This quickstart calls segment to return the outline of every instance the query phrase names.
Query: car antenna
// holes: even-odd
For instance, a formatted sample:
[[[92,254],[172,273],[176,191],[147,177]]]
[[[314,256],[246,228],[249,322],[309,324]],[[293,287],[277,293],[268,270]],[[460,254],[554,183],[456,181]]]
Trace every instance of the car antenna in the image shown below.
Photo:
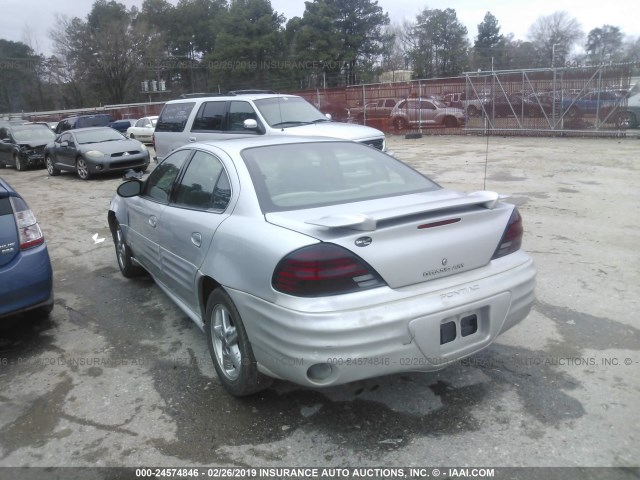
[[[489,139],[490,135],[489,130],[486,128],[487,120],[485,117],[485,130],[487,139],[486,141],[485,162],[484,171],[483,190],[486,190],[487,172],[488,165],[489,143]]]
[[[277,97],[278,106],[278,110],[280,118],[281,131],[284,131],[283,120],[281,106],[282,97],[278,96],[280,97]]]

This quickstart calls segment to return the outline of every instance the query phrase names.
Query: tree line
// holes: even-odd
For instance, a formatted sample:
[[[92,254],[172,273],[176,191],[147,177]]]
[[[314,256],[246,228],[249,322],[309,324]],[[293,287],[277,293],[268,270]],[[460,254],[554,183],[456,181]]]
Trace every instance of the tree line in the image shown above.
[[[538,18],[532,23],[526,40],[515,39],[512,34],[503,34],[498,19],[488,11],[478,26],[473,43],[454,9],[424,9],[411,21],[393,25],[376,0],[314,0],[305,2],[304,15],[288,20],[272,8],[269,0],[179,0],[175,6],[166,0],[145,0],[140,8],[126,6],[114,0],[96,0],[86,18],[57,17],[49,35],[54,47],[53,55],[45,56],[24,43],[0,39],[0,112],[38,111],[164,99],[188,92],[225,92],[230,89],[263,88],[281,91],[376,82],[382,71],[411,71],[413,78],[440,78],[457,76],[466,71],[558,67],[570,62],[582,65],[640,61],[640,39],[628,38],[616,26],[604,25],[585,35],[576,19],[562,11]],[[575,46],[582,47],[584,53],[572,54]],[[161,91],[159,80],[171,93]]]

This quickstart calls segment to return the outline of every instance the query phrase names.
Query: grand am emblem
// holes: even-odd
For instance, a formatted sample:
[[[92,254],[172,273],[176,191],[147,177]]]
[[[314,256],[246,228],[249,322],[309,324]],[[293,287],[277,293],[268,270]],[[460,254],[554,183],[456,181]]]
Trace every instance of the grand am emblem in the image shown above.
[[[364,247],[369,246],[372,242],[372,238],[367,236],[363,236],[365,237],[360,237],[354,242],[357,247]]]

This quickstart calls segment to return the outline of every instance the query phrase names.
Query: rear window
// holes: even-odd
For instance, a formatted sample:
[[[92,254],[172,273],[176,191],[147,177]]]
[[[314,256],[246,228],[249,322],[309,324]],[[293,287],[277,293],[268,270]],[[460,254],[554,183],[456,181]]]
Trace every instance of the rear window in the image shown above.
[[[243,151],[242,156],[249,170],[263,213],[311,208],[438,190],[439,186],[418,172],[399,161],[370,147],[350,142],[317,143],[275,145],[250,148]]]
[[[105,115],[99,114],[101,115],[78,117],[75,128],[83,128],[97,126],[106,126],[110,123],[113,122],[113,118],[109,115]]]
[[[195,105],[195,102],[179,102],[181,103],[167,104],[165,105],[158,119],[155,130],[157,132],[180,132],[184,131],[188,118]]]

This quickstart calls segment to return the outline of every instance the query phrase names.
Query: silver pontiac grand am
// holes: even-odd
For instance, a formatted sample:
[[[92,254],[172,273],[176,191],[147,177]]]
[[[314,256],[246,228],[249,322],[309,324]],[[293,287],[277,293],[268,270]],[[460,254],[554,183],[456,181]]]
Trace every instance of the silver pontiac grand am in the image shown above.
[[[371,377],[410,371],[434,371],[488,347],[497,336],[525,318],[533,303],[536,271],[532,260],[521,248],[523,229],[521,217],[514,205],[502,202],[496,193],[484,191],[467,194],[443,188],[396,159],[374,148],[353,142],[319,138],[252,137],[232,140],[189,144],[170,153],[143,182],[134,180],[122,183],[111,202],[108,217],[120,270],[126,278],[147,271],[161,288],[206,333],[209,350],[222,385],[234,396],[248,395],[268,387],[274,377],[310,387],[332,386]]]

